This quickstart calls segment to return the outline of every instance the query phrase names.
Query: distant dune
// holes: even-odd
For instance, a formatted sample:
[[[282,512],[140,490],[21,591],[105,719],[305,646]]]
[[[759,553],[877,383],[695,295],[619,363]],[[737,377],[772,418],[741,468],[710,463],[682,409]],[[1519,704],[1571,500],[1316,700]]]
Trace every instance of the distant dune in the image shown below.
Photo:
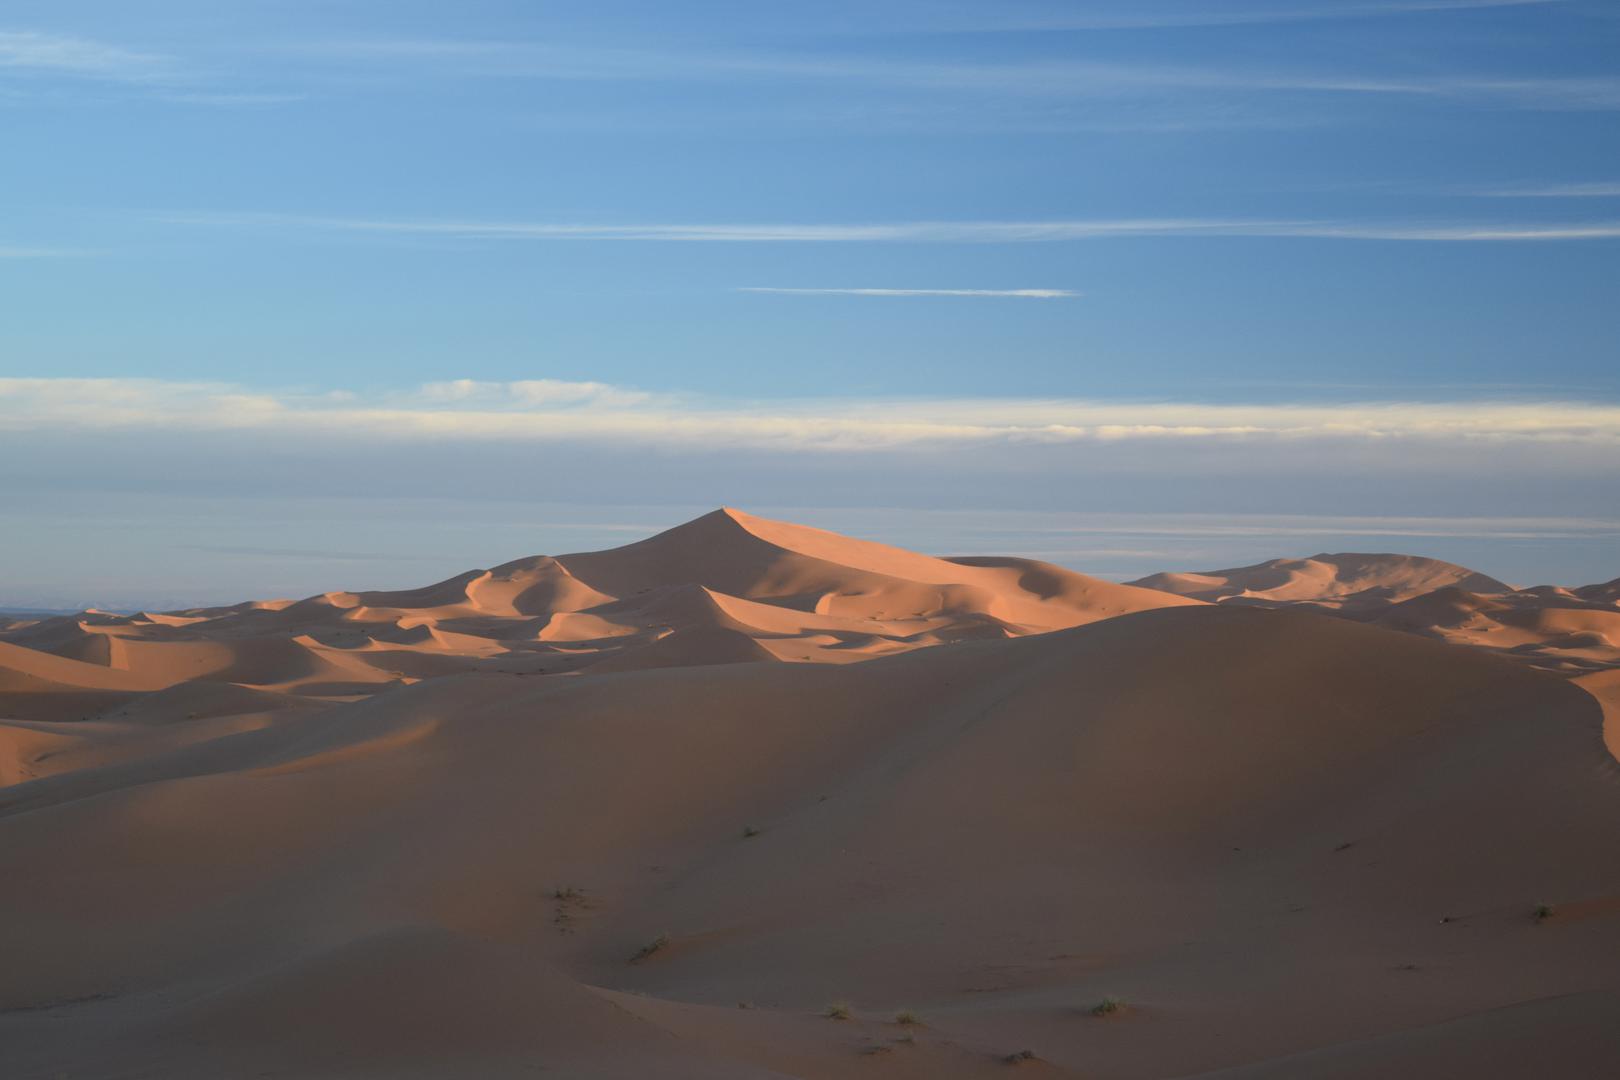
[[[381,685],[479,669],[534,674],[763,660],[847,662],[963,639],[1014,637],[1066,628],[1125,613],[1197,602],[1089,577],[1045,563],[1020,559],[941,559],[723,509],[643,541],[610,551],[521,559],[417,589],[393,592],[333,592],[295,602],[282,600],[159,614],[84,613],[0,626],[0,641],[102,669],[101,675],[62,676],[71,685],[148,689],[205,678],[330,699],[369,693]],[[44,694],[11,708],[25,719],[79,719],[85,708]],[[66,670],[69,665],[40,656],[17,665],[18,676]],[[7,655],[0,652],[0,679],[7,678]]]
[[[1210,602],[1239,602],[1264,606],[1305,601],[1352,611],[1403,601],[1446,586],[1486,593],[1510,592],[1512,587],[1473,570],[1439,560],[1397,554],[1323,553],[1304,559],[1275,559],[1245,567],[1200,572],[1155,574],[1132,583]]]
[[[1404,556],[1333,556],[1118,585],[1021,558],[934,558],[725,510],[614,551],[522,559],[410,591],[346,593],[171,613],[15,619],[0,632],[0,1073],[9,1077],[894,1077],[1268,1078],[1610,1076],[1620,1072],[1620,766],[1603,742],[1620,731],[1613,588],[1517,590],[1457,566]]]
[[[1620,667],[1620,581],[1569,589],[1547,586],[1519,589],[1462,566],[1404,554],[1319,554],[1303,560],[1277,559],[1246,567],[1210,571],[1154,574],[1130,584],[1212,603],[1268,607],[1303,606],[1399,630],[1495,652],[1549,670],[1575,674]]]

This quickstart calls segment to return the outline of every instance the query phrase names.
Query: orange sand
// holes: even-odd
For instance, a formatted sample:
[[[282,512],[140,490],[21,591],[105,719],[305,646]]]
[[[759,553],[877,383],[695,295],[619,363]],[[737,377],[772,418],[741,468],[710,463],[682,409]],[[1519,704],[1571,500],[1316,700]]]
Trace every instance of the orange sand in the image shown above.
[[[1322,564],[1217,584],[1205,598],[1112,584],[1025,559],[938,559],[724,510],[616,551],[520,560],[410,592],[351,593],[128,618],[97,613],[0,627],[0,1071],[5,1077],[985,1077],[1248,1078],[1608,1076],[1620,1065],[1620,766],[1603,745],[1604,708],[1620,709],[1619,684],[1597,662],[1575,683],[1516,645],[1452,646],[1511,631],[1517,644],[1610,633],[1601,595],[1515,593],[1421,560]],[[833,1001],[850,1002],[849,1020],[821,1015]],[[1481,611],[1504,630],[1466,629]]]

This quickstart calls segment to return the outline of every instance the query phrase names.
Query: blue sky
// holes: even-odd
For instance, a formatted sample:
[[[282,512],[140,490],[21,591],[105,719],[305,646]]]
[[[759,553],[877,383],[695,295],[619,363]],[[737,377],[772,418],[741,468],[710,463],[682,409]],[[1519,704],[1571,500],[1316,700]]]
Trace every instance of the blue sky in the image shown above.
[[[165,598],[407,582],[565,543],[579,524],[650,525],[719,501],[872,527],[921,547],[994,543],[1121,577],[1189,561],[1374,546],[1471,556],[1480,569],[1518,579],[1587,580],[1620,574],[1619,532],[1530,541],[1534,520],[1601,522],[1620,515],[1620,334],[1620,9],[1605,0],[1107,0],[877,3],[10,1],[0,16],[0,476],[12,505],[0,602],[44,602],[69,580],[64,503],[142,497],[176,537],[205,525],[239,531],[172,565],[161,524],[100,541]],[[1245,545],[1043,545],[1040,532],[970,536],[942,512],[1100,514],[1317,515],[1343,528],[1318,542],[1257,527]],[[318,511],[341,503],[397,513],[412,498],[459,501],[503,548],[444,538],[428,548],[374,536],[360,564],[323,558],[352,544],[249,543],[302,499],[296,518],[354,532],[356,516]],[[1410,528],[1370,537],[1344,519],[1451,518],[1457,543]],[[1517,520],[1494,546],[1471,547],[1485,520]]]

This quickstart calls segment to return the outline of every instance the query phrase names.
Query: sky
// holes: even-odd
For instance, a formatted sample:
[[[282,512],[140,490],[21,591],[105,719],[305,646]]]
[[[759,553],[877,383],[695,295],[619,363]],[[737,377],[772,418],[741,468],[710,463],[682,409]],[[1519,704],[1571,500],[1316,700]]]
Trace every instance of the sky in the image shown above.
[[[1336,550],[1396,550],[1453,559],[1510,581],[1576,584],[1620,575],[1620,5],[1607,0],[828,0],[811,3],[494,0],[9,0],[0,10],[0,607],[163,606],[418,583],[523,555],[610,546],[725,504],[941,553],[1024,553],[1118,579]]]

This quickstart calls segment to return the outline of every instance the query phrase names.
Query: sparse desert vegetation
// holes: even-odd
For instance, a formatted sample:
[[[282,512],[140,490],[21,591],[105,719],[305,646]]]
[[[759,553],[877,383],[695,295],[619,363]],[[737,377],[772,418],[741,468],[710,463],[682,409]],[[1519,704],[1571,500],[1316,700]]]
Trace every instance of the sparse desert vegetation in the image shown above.
[[[631,956],[630,962],[635,963],[643,961],[667,948],[670,944],[670,937],[666,934],[661,934],[643,945]]]

